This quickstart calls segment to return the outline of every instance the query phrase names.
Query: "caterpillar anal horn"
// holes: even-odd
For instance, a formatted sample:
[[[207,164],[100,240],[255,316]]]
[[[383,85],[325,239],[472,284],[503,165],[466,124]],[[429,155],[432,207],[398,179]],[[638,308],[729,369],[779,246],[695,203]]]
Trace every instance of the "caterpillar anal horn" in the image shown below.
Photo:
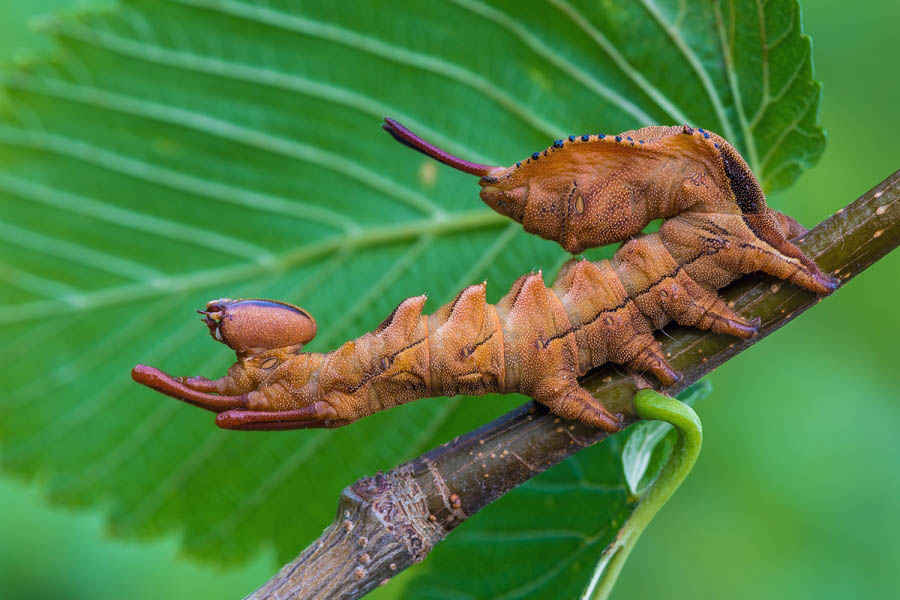
[[[467,161],[451,154],[424,140],[395,120],[385,116],[383,128],[399,142],[428,156],[440,162],[463,172],[480,177],[488,174],[498,167]]]

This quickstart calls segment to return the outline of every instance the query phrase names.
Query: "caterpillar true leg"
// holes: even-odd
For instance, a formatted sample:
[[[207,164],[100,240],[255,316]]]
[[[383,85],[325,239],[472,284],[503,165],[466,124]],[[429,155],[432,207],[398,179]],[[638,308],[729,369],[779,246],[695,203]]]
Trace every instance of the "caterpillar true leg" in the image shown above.
[[[664,244],[675,259],[692,278],[711,289],[722,288],[742,274],[762,271],[822,295],[830,294],[838,286],[838,280],[825,274],[781,234],[781,226],[773,210],[767,219],[755,222],[753,229],[747,221],[747,215],[710,214],[688,211],[666,221],[661,225],[659,233]],[[768,230],[767,236],[775,237],[779,247],[793,253],[787,254],[769,244],[758,235],[759,230]],[[787,227],[797,232],[800,226],[786,222]]]
[[[746,272],[761,271],[787,281],[821,295],[830,294],[837,287],[837,282],[832,278],[823,276],[817,269],[813,270],[799,259],[784,256],[763,244],[750,242],[741,244],[740,248],[745,252],[744,261]]]
[[[635,351],[630,359],[625,360],[621,363],[617,360],[611,358],[611,362],[628,366],[631,370],[641,373],[651,373],[658,379],[663,386],[671,386],[680,379],[680,375],[671,367],[665,359],[659,343],[650,335],[652,342],[648,341],[643,345],[629,344]]]
[[[776,210],[771,210],[779,224],[786,240],[794,240],[806,234],[809,230],[792,217]]]
[[[748,320],[735,313],[715,292],[704,288],[698,284],[683,271],[679,271],[675,277],[666,278],[654,287],[651,293],[656,296],[653,300],[665,311],[666,315],[679,324],[702,330],[711,330],[715,332],[743,338],[751,337],[756,334],[759,324],[759,319]]]
[[[534,399],[545,405],[555,414],[563,418],[580,421],[597,428],[612,432],[619,430],[622,425],[621,421],[606,410],[599,401],[586,390],[579,385],[574,375],[562,375],[543,379],[534,389]]]
[[[654,328],[627,291],[610,261],[593,262],[585,260],[571,260],[561,268],[553,289],[566,311],[579,353],[579,362],[583,370],[609,361],[626,366],[635,371],[652,373],[663,385],[670,385],[678,381],[678,375],[665,360],[660,345],[652,335]]]
[[[612,261],[629,294],[644,315],[650,319],[655,329],[660,328],[672,319],[682,325],[743,337],[755,335],[758,324],[739,316],[720,299],[715,291],[702,287],[689,275],[668,251],[659,233],[638,237],[624,244]]]

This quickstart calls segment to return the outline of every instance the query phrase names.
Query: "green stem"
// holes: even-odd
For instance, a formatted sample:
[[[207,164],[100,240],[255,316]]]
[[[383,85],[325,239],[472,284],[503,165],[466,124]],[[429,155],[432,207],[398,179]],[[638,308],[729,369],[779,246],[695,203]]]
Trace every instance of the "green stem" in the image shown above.
[[[702,427],[698,416],[690,407],[674,398],[663,395],[651,389],[643,389],[634,396],[634,404],[638,416],[645,420],[661,420],[669,423],[675,427],[678,437],[668,460],[656,479],[640,500],[637,507],[622,528],[612,547],[605,552],[605,556],[598,565],[593,580],[584,596],[597,600],[605,600],[609,595],[630,553],[641,534],[661,508],[675,492],[691,471],[699,455],[702,443]]]

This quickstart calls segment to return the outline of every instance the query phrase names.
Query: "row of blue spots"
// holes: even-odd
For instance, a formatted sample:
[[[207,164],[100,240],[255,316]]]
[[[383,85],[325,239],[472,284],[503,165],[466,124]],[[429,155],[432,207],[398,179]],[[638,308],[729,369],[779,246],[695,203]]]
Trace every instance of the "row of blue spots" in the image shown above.
[[[710,139],[710,133],[706,131],[702,128],[697,128],[697,132],[701,133],[705,139]],[[694,134],[693,133],[694,130],[685,125],[684,133]],[[719,148],[719,143],[714,143],[715,148]]]
[[[558,139],[553,142],[553,147],[558,149],[564,147],[564,140]],[[701,133],[705,139],[710,139],[710,133],[701,128],[697,128],[697,132]],[[590,134],[584,134],[579,137],[584,142],[590,141]],[[541,152],[534,152],[531,157],[532,160],[537,160],[541,157]],[[567,139],[571,142],[576,142],[577,136],[573,135],[569,135]],[[629,136],[625,138],[633,147],[634,143],[633,138]],[[605,139],[606,135],[601,133],[596,136],[601,140]],[[614,137],[616,142],[621,142],[623,138],[618,135]],[[717,149],[721,146],[716,142],[713,146]],[[638,140],[638,144],[645,144],[644,140]],[[516,165],[517,168],[521,166],[522,162],[517,162]],[[542,154],[549,155],[546,149]]]
[[[553,142],[552,146],[557,149],[564,147],[564,142],[562,139],[558,139]],[[537,161],[541,157],[541,152],[534,152],[531,156],[531,160]],[[590,139],[590,134],[584,134],[579,137],[584,142],[588,142]],[[578,136],[573,135],[569,135],[567,139],[571,142],[575,142]],[[605,139],[606,134],[601,133],[596,136],[601,140]],[[615,136],[615,140],[619,142],[623,141],[621,136]],[[629,137],[625,138],[634,145],[633,138]],[[516,168],[521,167],[521,161],[516,163]],[[644,144],[644,140],[638,140],[638,143]],[[548,156],[548,152],[546,149],[543,154]]]

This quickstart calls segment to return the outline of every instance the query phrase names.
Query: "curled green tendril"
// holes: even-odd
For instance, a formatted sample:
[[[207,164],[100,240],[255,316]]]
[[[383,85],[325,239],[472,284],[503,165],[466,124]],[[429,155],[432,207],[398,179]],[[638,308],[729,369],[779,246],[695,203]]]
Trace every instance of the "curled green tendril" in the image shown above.
[[[698,416],[689,406],[672,397],[665,396],[649,388],[635,394],[634,403],[637,413],[643,420],[658,420],[670,423],[677,432],[677,440],[669,458],[657,477],[640,499],[637,507],[621,529],[616,540],[604,553],[604,557],[598,564],[593,577],[582,595],[582,599],[601,600],[608,598],[629,555],[639,537],[659,510],[675,492],[693,468],[702,447],[702,426]]]

